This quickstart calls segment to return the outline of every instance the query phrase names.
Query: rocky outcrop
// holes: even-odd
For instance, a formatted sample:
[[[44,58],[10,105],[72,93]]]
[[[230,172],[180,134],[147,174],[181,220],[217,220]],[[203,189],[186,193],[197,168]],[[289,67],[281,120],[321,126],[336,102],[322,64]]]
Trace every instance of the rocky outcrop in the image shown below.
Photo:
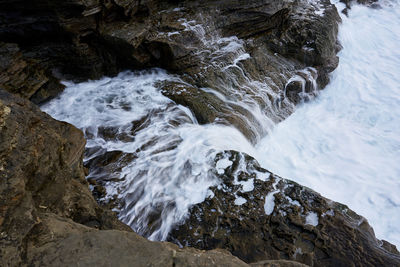
[[[68,123],[56,121],[28,101],[12,95],[0,89],[0,257],[2,266],[131,266],[174,266],[243,266],[247,265],[224,250],[202,251],[194,249],[180,249],[175,245],[169,243],[151,242],[136,234],[127,226],[118,221],[113,213],[98,206],[86,184],[82,160],[85,143],[82,132]]]
[[[3,63],[0,84],[5,89],[30,99],[37,104],[56,96],[64,87],[58,79],[72,79],[76,81],[98,78],[103,75],[114,75],[122,69],[139,69],[153,67],[161,67],[180,75],[184,81],[197,90],[208,88],[216,91],[234,102],[246,102],[250,106],[244,107],[230,106],[220,109],[215,116],[209,116],[213,111],[215,93],[202,92],[203,102],[211,101],[211,111],[206,106],[194,113],[199,121],[205,123],[215,122],[216,117],[221,118],[220,123],[236,125],[253,143],[264,134],[259,126],[250,130],[247,121],[254,121],[249,110],[258,105],[262,107],[262,112],[274,122],[278,122],[293,113],[294,105],[304,100],[307,92],[303,92],[301,85],[295,83],[290,86],[292,94],[286,94],[288,81],[308,66],[314,67],[317,76],[305,78],[304,82],[313,82],[307,78],[315,79],[321,89],[329,82],[327,74],[337,66],[338,60],[336,53],[339,48],[336,38],[339,17],[335,7],[327,0],[311,1],[279,1],[259,0],[248,2],[227,0],[199,1],[138,1],[134,0],[124,1],[47,1],[37,0],[22,4],[17,0],[8,0],[0,2],[0,41],[4,42],[0,51],[0,58]],[[183,100],[188,107],[196,105],[194,97]],[[177,98],[174,94],[177,90],[170,86],[171,91],[167,95],[173,99]]]
[[[41,214],[51,213],[62,217],[69,218],[78,223],[101,229],[130,229],[118,221],[111,212],[101,209],[97,204],[88,188],[85,178],[82,160],[85,144],[82,132],[67,123],[56,121],[28,101],[14,96],[1,90],[0,97],[1,122],[0,133],[1,212],[0,216],[1,248],[1,257],[4,262],[16,264],[21,261],[25,254],[24,243],[31,232],[41,221]]]
[[[17,44],[13,43],[0,43],[0,56],[1,60],[0,67],[0,83],[3,89],[22,97],[34,100],[39,97],[45,99],[53,97],[63,90],[64,86],[56,79],[44,69],[40,67],[40,63],[34,60],[25,59],[22,54],[21,50]],[[34,94],[41,88],[40,93],[44,95],[39,96]]]
[[[32,234],[35,238],[31,238],[27,245],[28,249],[26,257],[26,262],[35,266],[147,266],[245,266],[249,266],[233,256],[228,252],[223,250],[201,251],[194,249],[181,249],[177,246],[170,243],[152,242],[132,232],[113,230],[96,230],[53,215],[43,215],[41,223],[34,230]]]
[[[170,233],[170,240],[182,245],[205,249],[225,248],[246,262],[254,262],[266,259],[288,259],[314,266],[400,266],[400,254],[389,242],[376,240],[373,229],[369,225],[366,219],[356,214],[346,206],[323,197],[314,191],[310,189],[272,174],[259,166],[255,160],[247,155],[232,151],[227,151],[217,156],[216,162],[222,161],[229,162],[227,169],[217,169],[222,183],[218,186],[211,189],[213,194],[203,202],[192,207],[189,218]]]
[[[190,107],[200,123],[216,122],[235,126],[254,142],[265,133],[250,111],[255,106],[273,122],[278,122],[293,113],[294,105],[306,100],[327,84],[329,74],[338,64],[337,51],[341,48],[336,39],[339,17],[335,7],[328,0],[312,1],[280,1],[258,0],[245,2],[234,0],[192,1],[119,0],[109,1],[90,0],[54,1],[36,0],[32,1],[6,0],[0,2],[0,88],[39,104],[54,97],[64,89],[59,79],[85,80],[118,73],[122,69],[161,67],[180,75],[180,82],[161,84],[162,92],[177,103]],[[209,266],[247,266],[243,262],[221,250],[201,251],[194,249],[181,249],[169,243],[154,243],[141,238],[116,219],[113,213],[97,205],[88,188],[82,158],[85,142],[81,132],[69,124],[55,121],[29,102],[0,90],[0,256],[4,266],[30,265],[34,266],[107,265],[136,265]],[[247,262],[256,262],[251,266],[301,266],[301,264],[277,259],[296,260],[310,265],[351,266],[355,262],[365,265],[400,265],[397,249],[385,241],[377,241],[367,221],[344,206],[328,200],[311,190],[273,175],[261,168],[249,156],[227,151],[219,160],[225,157],[233,163],[220,177],[224,183],[212,189],[214,196],[193,207],[187,221],[170,234],[170,241],[203,249],[225,248]],[[91,166],[106,165],[120,155],[115,151],[97,159]],[[100,197],[103,189],[93,181],[95,192]]]

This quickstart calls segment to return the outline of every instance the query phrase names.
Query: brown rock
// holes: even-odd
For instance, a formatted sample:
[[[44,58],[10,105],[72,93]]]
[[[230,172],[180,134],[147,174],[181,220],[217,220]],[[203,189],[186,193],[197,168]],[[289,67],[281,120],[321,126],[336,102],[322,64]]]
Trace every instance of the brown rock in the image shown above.
[[[12,95],[0,89],[0,257],[2,266],[180,266],[249,266],[224,250],[200,251],[192,248],[182,249],[170,243],[151,242],[132,232],[129,227],[116,220],[114,214],[99,207],[90,192],[85,180],[82,160],[85,141],[81,132],[71,125],[53,119],[27,100]]]
[[[99,231],[76,223],[68,219],[63,218],[53,214],[41,214],[41,222],[37,224],[31,232],[27,246],[26,263],[31,266],[133,266],[242,266],[249,266],[233,256],[228,252],[223,250],[205,251],[201,251],[194,249],[180,249],[175,245],[168,243],[152,242],[132,232],[127,232],[115,230],[103,230]]]
[[[327,74],[337,66],[337,25],[340,20],[335,7],[327,0],[320,0],[317,4],[309,2],[259,0],[248,2],[234,0],[192,1],[143,1],[129,0],[107,1],[57,1],[50,3],[36,0],[22,6],[17,0],[8,0],[0,4],[2,20],[0,24],[0,39],[8,43],[16,43],[20,50],[11,57],[15,63],[9,64],[4,68],[5,78],[0,79],[1,84],[8,85],[6,80],[19,81],[17,85],[4,86],[5,89],[31,99],[37,104],[56,96],[63,89],[58,79],[72,79],[76,81],[98,78],[103,75],[114,75],[122,69],[161,67],[178,74],[194,88],[210,88],[229,98],[233,102],[255,102],[262,108],[262,112],[274,122],[278,122],[290,115],[298,97],[286,97],[284,93],[288,80],[307,66],[316,67],[319,87],[323,88],[328,82]],[[234,107],[216,107],[224,118],[223,123],[232,123],[252,141],[265,134],[260,126],[250,127],[246,120],[257,123],[248,108],[238,105]],[[214,105],[195,110],[197,117],[207,123],[213,122]],[[229,49],[239,43],[243,45],[242,54],[247,56],[238,60],[238,53]],[[195,98],[202,98],[203,104],[216,96],[207,92],[203,92]],[[181,100],[193,108],[193,98]],[[232,42],[231,36],[238,36],[237,41]],[[174,99],[173,92],[166,95]],[[30,84],[27,79],[38,81]],[[9,55],[0,55],[9,60]]]
[[[223,182],[219,186],[212,188],[214,196],[207,198],[204,202],[194,205],[190,210],[190,217],[170,233],[170,240],[176,242],[201,249],[210,249],[221,248],[228,249],[232,254],[249,263],[267,260],[279,260],[286,259],[303,263],[312,266],[400,266],[400,255],[393,245],[377,240],[372,229],[366,219],[356,214],[346,206],[323,197],[312,190],[272,174],[259,166],[256,160],[244,154],[232,151],[227,151],[218,155],[216,161],[226,158],[233,162],[220,177]]]
[[[294,261],[282,260],[265,260],[267,261],[263,261],[255,263],[250,264],[251,267],[305,267],[309,265],[302,264]]]
[[[94,200],[85,180],[82,160],[85,143],[82,132],[67,123],[56,121],[28,101],[14,96],[0,89],[0,172],[1,176],[0,185],[0,233],[5,237],[0,240],[0,254],[4,263],[9,264],[13,263],[17,264],[22,258],[24,253],[24,241],[34,226],[40,223],[40,212],[50,212],[66,218],[70,218],[77,222],[103,229],[130,229],[119,222],[111,212],[102,210]]]
[[[47,99],[53,97],[63,90],[64,86],[57,81],[52,75],[46,72],[46,70],[41,68],[37,61],[33,60],[28,60],[24,58],[18,45],[11,43],[4,43],[0,42],[0,84],[1,88],[25,98],[32,98],[36,92],[40,91],[44,95],[40,96],[42,99]],[[34,96],[38,98],[39,96]]]

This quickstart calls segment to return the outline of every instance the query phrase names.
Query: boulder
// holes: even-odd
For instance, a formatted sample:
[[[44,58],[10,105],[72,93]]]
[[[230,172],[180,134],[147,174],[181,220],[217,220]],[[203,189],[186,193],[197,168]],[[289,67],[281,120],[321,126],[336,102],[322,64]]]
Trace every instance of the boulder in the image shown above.
[[[61,218],[53,214],[42,214],[41,221],[32,231],[31,237],[27,243],[26,263],[30,266],[216,266],[231,266],[244,267],[248,265],[233,256],[228,252],[223,250],[201,251],[189,248],[181,249],[172,243],[152,242],[132,232],[113,230],[98,230],[86,227],[64,218]]]
[[[225,248],[233,254],[248,263],[266,260],[280,260],[285,259],[299,262],[312,266],[400,266],[400,254],[394,246],[385,241],[377,240],[371,227],[365,218],[357,214],[344,205],[325,198],[313,190],[277,176],[260,167],[255,159],[245,154],[233,151],[227,151],[218,155],[215,162],[222,160],[232,163],[224,170],[215,170],[215,174],[220,176],[221,184],[211,189],[213,194],[201,203],[195,205],[191,208],[189,217],[170,233],[169,240],[181,245],[205,249]]]
[[[85,144],[82,132],[69,124],[56,121],[27,100],[21,99],[0,89],[0,171],[1,175],[0,186],[1,191],[0,206],[0,232],[2,236],[0,243],[1,249],[0,254],[3,262],[12,265],[21,261],[25,252],[24,243],[34,227],[41,221],[40,213],[52,213],[62,217],[69,218],[78,223],[101,229],[118,229],[131,230],[127,226],[118,221],[113,213],[98,206],[89,189],[85,178],[82,160]]]

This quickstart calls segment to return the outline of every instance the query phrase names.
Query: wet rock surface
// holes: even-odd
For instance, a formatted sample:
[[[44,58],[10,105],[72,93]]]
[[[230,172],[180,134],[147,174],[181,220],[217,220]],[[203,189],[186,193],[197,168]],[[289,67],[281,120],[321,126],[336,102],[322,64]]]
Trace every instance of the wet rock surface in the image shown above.
[[[64,78],[79,81],[98,78],[104,75],[114,75],[123,69],[140,69],[152,67],[160,67],[181,75],[184,80],[199,90],[204,87],[213,89],[231,100],[252,102],[250,107],[261,103],[263,113],[273,121],[278,122],[290,115],[298,101],[296,97],[289,98],[283,93],[289,79],[309,65],[319,71],[316,77],[319,87],[323,88],[328,82],[327,73],[336,68],[338,60],[336,53],[339,47],[336,38],[339,18],[335,6],[326,0],[316,1],[278,1],[259,0],[248,2],[227,0],[199,1],[89,1],[32,1],[23,5],[18,0],[8,0],[0,3],[0,40],[3,44],[0,54],[3,72],[17,79],[0,78],[0,83],[5,89],[41,104],[55,96],[65,88],[59,81]],[[226,109],[218,113],[219,117],[237,118],[234,124],[253,142],[263,133],[256,129],[248,129],[248,124],[243,121],[243,117],[250,120],[248,110]],[[215,122],[207,115],[214,110],[207,108],[198,110],[198,115],[205,119],[204,123]],[[211,92],[202,92],[204,99],[216,98]],[[171,99],[176,99],[173,88],[169,86]],[[221,119],[221,123],[232,123],[233,119]],[[260,83],[265,90],[260,92]],[[191,106],[190,99],[184,102]]]
[[[264,134],[263,128],[249,110],[256,105],[262,106],[261,112],[273,122],[279,122],[291,114],[295,105],[316,94],[317,86],[322,89],[329,81],[328,75],[338,64],[337,52],[341,48],[336,39],[339,17],[335,7],[328,1],[278,1],[258,0],[247,2],[232,0],[194,1],[120,1],[41,1],[4,0],[0,4],[0,256],[4,266],[30,265],[35,266],[108,265],[131,266],[165,265],[180,266],[248,266],[224,250],[201,251],[194,249],[181,249],[169,243],[154,243],[140,237],[119,221],[111,211],[98,206],[89,189],[82,161],[85,143],[82,133],[71,125],[53,120],[28,101],[7,93],[2,89],[40,104],[56,96],[65,88],[60,79],[79,81],[117,74],[120,70],[161,67],[180,76],[181,82],[161,84],[160,88],[170,99],[191,109],[200,123],[217,123],[233,125],[254,142]],[[214,196],[193,207],[188,219],[171,233],[170,241],[203,249],[225,248],[253,266],[304,266],[299,263],[277,259],[293,260],[314,266],[399,265],[397,248],[385,241],[377,241],[367,221],[342,205],[328,200],[311,190],[271,174],[247,156],[232,151],[219,155],[232,161],[232,165],[220,173],[221,185],[212,189]],[[119,151],[103,151],[86,163],[90,172],[108,173],[89,182],[97,199],[104,197],[103,183],[115,179],[111,174],[119,171],[120,161],[131,160],[134,154],[123,154]],[[130,136],[118,136],[112,129],[104,128],[101,132],[105,139],[129,140]],[[144,118],[134,123],[133,132],[147,125]],[[246,107],[233,104],[241,101],[251,104]]]
[[[91,193],[85,180],[82,158],[85,142],[82,132],[68,123],[56,121],[28,101],[0,90],[0,257],[2,266],[120,266],[187,266],[248,266],[244,263],[224,250],[202,251],[194,249],[180,249],[174,244],[149,241],[132,232],[130,228],[117,220],[114,213],[98,206]]]
[[[297,261],[312,266],[398,266],[400,262],[400,253],[384,241],[377,240],[372,229],[366,219],[356,214],[346,206],[323,197],[314,191],[289,180],[281,178],[260,167],[254,159],[247,155],[232,151],[227,151],[217,156],[216,161],[229,160],[230,164],[226,169],[217,169],[221,179],[221,185],[211,188],[213,194],[203,202],[192,207],[188,219],[170,233],[169,240],[184,246],[191,246],[202,249],[225,248],[246,262],[256,262],[265,259],[285,259]]]
[[[0,215],[1,249],[1,257],[4,264],[17,265],[26,252],[25,242],[31,232],[41,221],[41,213],[51,213],[91,227],[102,229],[122,229],[129,230],[129,228],[117,220],[115,215],[110,211],[101,209],[94,199],[87,185],[84,173],[82,160],[85,143],[82,132],[67,123],[56,121],[28,101],[14,96],[2,90],[0,90],[0,135],[1,211]]]

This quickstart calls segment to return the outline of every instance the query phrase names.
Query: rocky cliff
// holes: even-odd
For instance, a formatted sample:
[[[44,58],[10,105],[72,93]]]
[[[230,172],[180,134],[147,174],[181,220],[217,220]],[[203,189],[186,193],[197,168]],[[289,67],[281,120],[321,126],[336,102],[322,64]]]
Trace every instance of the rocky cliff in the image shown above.
[[[278,122],[290,115],[297,103],[311,99],[329,82],[329,74],[338,64],[337,51],[341,48],[336,39],[340,18],[334,5],[327,1],[271,1],[265,0],[243,1],[229,0],[193,1],[118,0],[110,1],[89,0],[53,1],[38,0],[32,1],[6,0],[0,2],[0,256],[3,266],[69,266],[73,265],[128,266],[247,266],[246,262],[256,266],[305,266],[292,260],[315,266],[400,265],[398,253],[394,245],[376,239],[371,228],[365,220],[344,206],[326,199],[311,190],[271,174],[247,156],[236,152],[220,154],[216,162],[224,157],[233,164],[222,173],[214,170],[221,180],[220,186],[213,188],[214,196],[192,207],[188,220],[171,232],[169,239],[177,244],[193,246],[210,251],[179,247],[170,243],[151,242],[141,237],[117,220],[114,213],[98,205],[89,190],[82,161],[85,144],[83,133],[69,124],[52,119],[32,103],[40,104],[54,97],[64,89],[61,79],[79,81],[117,74],[120,70],[161,67],[180,76],[180,82],[166,82],[160,85],[164,94],[177,103],[189,107],[200,123],[218,123],[234,125],[253,143],[266,133],[249,110],[256,104],[262,107],[262,113],[273,122]],[[107,160],[111,153],[104,153],[98,160],[103,165],[113,164]],[[230,102],[222,101],[214,93],[219,93],[229,98]],[[249,104],[249,109],[236,105],[239,100]],[[222,249],[228,249],[241,260]]]
[[[76,81],[99,78],[103,75],[114,75],[123,69],[139,69],[151,67],[161,67],[179,75],[193,87],[183,101],[175,85],[166,86],[166,95],[177,102],[192,108],[200,123],[212,123],[218,118],[224,123],[234,125],[254,142],[265,133],[251,113],[233,104],[220,103],[213,94],[200,90],[206,86],[235,100],[264,105],[263,113],[274,122],[278,122],[292,113],[295,104],[308,99],[317,93],[316,84],[322,89],[328,82],[328,73],[337,67],[338,59],[335,53],[341,48],[336,39],[339,17],[336,8],[327,0],[315,1],[276,1],[258,0],[249,2],[237,1],[122,1],[47,1],[35,0],[28,3],[12,0],[0,2],[0,55],[2,59],[0,84],[4,89],[30,99],[35,103],[41,103],[57,95],[64,88],[59,79],[71,79]],[[254,82],[264,84],[265,89],[262,93]],[[199,104],[204,96],[208,104]],[[248,121],[257,122],[250,128]]]
[[[395,247],[386,241],[376,239],[373,230],[366,219],[358,215],[346,206],[323,197],[313,190],[277,176],[260,167],[256,160],[247,155],[233,151],[227,151],[218,155],[216,159],[216,172],[219,161],[228,161],[227,167],[218,171],[222,182],[219,186],[212,188],[213,194],[203,202],[192,207],[190,211],[190,217],[170,233],[169,239],[177,243],[202,249],[225,248],[246,262],[254,262],[266,259],[288,259],[298,261],[311,266],[400,266],[400,254]]]
[[[127,226],[117,220],[115,214],[98,206],[89,189],[85,178],[82,160],[85,143],[82,132],[69,124],[55,120],[28,101],[0,90],[0,252],[1,266],[179,266],[248,266],[224,250],[202,251],[194,249],[181,249],[171,243],[151,242],[136,234]]]

